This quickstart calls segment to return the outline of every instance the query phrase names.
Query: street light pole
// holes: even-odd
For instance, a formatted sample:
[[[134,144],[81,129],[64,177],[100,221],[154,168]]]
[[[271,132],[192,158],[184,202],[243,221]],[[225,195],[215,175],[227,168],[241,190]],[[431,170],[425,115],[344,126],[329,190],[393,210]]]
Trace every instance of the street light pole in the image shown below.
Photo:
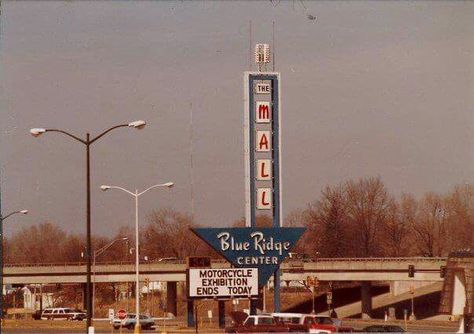
[[[135,251],[136,287],[135,291],[136,295],[136,303],[135,308],[136,314],[136,320],[135,329],[134,333],[140,333],[140,329],[139,314],[140,312],[139,307],[140,303],[139,298],[139,231],[138,198],[150,190],[156,188],[161,187],[172,188],[174,185],[173,181],[161,184],[157,184],[150,187],[139,193],[137,189],[133,192],[121,187],[115,186],[102,185],[100,190],[106,191],[110,189],[117,189],[123,191],[127,193],[135,198],[135,236],[136,240]]]
[[[86,254],[85,254],[87,261],[86,300],[87,322],[86,321],[87,333],[92,325],[92,311],[91,266],[91,255],[92,251],[91,240],[91,195],[90,172],[90,146],[99,139],[111,131],[118,128],[125,127],[129,127],[137,129],[141,129],[145,127],[146,123],[143,119],[126,124],[122,124],[114,126],[104,131],[92,139],[90,139],[90,134],[86,133],[86,140],[82,139],[64,130],[56,129],[34,128],[30,129],[30,134],[37,137],[47,132],[56,132],[61,133],[85,145],[86,147],[86,191],[87,195],[86,204],[87,208],[86,231]]]
[[[140,332],[139,313],[139,257],[139,246],[138,213],[138,190],[135,190],[135,239],[136,249],[135,253],[136,257],[136,285],[135,289],[136,309],[136,317],[135,332],[138,333]]]
[[[15,211],[10,213],[5,216],[2,216],[1,210],[1,206],[0,209],[0,289],[1,293],[0,304],[0,334],[3,323],[3,313],[4,309],[3,296],[3,283],[4,271],[3,250],[3,224],[6,219],[13,215],[18,214],[27,214],[29,210],[23,210]]]
[[[411,311],[410,320],[416,320],[416,318],[414,308],[414,299],[415,289],[413,285],[410,286],[411,302]]]
[[[93,263],[93,282],[92,303],[92,317],[96,316],[95,315],[95,293],[96,273],[96,258],[103,253],[112,246],[115,242],[128,240],[128,237],[123,237],[114,240],[108,244],[101,248],[95,251],[94,250]]]

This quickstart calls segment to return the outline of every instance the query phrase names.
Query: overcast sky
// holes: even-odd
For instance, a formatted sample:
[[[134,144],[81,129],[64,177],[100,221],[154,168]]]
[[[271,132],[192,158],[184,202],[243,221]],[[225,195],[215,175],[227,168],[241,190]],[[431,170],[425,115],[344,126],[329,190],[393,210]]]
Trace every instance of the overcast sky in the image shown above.
[[[94,233],[112,236],[121,225],[133,226],[133,198],[121,192],[100,192],[99,185],[108,184],[141,189],[158,182],[175,181],[176,187],[170,191],[160,189],[149,192],[140,199],[142,219],[153,209],[168,207],[191,212],[190,116],[193,112],[193,137],[195,213],[196,221],[203,226],[227,226],[244,214],[243,103],[243,73],[248,67],[248,21],[253,20],[253,42],[271,42],[271,25],[275,20],[277,69],[282,77],[283,205],[286,213],[317,199],[322,187],[365,176],[380,176],[394,196],[407,191],[419,196],[428,191],[447,192],[452,186],[474,180],[474,73],[474,2],[308,1],[189,2],[168,2],[2,1],[0,56],[1,73],[0,152],[3,213],[27,207],[31,215],[12,218],[6,225],[6,234],[39,222],[53,221],[72,233],[85,233],[85,147],[59,134],[50,133],[35,139],[27,133],[31,127],[60,128],[84,137],[87,131],[96,134],[107,127],[137,119],[147,120],[148,125],[144,130],[118,129],[92,146],[92,204]]]

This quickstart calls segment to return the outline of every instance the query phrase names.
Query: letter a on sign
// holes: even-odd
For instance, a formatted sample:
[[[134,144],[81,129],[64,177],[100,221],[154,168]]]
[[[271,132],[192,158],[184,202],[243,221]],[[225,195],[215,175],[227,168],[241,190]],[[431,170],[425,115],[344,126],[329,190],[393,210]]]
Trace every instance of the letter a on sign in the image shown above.
[[[256,123],[270,123],[271,117],[271,106],[270,102],[261,102],[257,101],[256,103],[255,118]]]
[[[260,159],[258,160],[257,161],[257,180],[263,180],[263,181],[272,179],[272,175],[271,160],[267,159]]]
[[[257,209],[261,209],[262,210],[267,209],[271,209],[272,207],[272,189],[270,188],[258,188],[257,191]]]
[[[271,149],[271,140],[270,131],[257,131],[256,142],[256,148],[255,148],[257,152],[269,152]]]

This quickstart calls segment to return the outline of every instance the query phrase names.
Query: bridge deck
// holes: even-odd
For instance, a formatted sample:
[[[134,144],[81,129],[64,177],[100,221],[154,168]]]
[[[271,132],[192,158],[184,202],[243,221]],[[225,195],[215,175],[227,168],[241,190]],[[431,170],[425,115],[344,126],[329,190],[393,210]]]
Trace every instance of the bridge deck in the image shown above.
[[[295,280],[303,280],[310,275],[317,276],[319,280],[342,281],[428,281],[442,281],[440,274],[440,267],[446,265],[447,258],[339,258],[333,259],[321,258],[308,262],[293,260],[286,261],[281,265],[282,273],[282,280],[288,281]],[[53,283],[86,283],[86,263],[65,263],[63,264],[39,264],[5,265],[4,278],[6,284]],[[185,281],[186,265],[185,261],[164,262],[140,263],[140,275],[142,280],[148,279],[152,281]],[[96,282],[126,282],[135,280],[135,264],[128,262],[98,263],[93,270]],[[230,267],[229,262],[222,260],[212,261],[212,268]],[[408,278],[408,265],[415,265],[415,277]]]

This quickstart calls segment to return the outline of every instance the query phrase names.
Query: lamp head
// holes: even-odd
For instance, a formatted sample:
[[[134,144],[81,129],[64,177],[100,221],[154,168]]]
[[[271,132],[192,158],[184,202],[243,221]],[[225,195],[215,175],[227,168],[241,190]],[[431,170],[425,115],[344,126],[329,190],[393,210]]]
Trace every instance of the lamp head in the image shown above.
[[[128,237],[124,237],[122,238],[120,239],[124,241],[128,240]]]
[[[28,210],[24,209],[25,210],[21,210],[20,213],[24,214],[28,214]]]
[[[172,182],[166,182],[168,183],[165,183],[162,185],[168,188],[170,188],[174,187],[174,183]]]
[[[35,137],[37,137],[46,132],[46,129],[42,128],[34,128],[30,129],[30,134]]]
[[[101,185],[100,189],[103,191],[108,191],[106,190],[110,189],[110,186],[105,185]]]
[[[130,127],[132,127],[138,129],[143,129],[145,127],[146,123],[146,122],[142,120],[138,120],[133,122],[132,122],[127,125]]]

